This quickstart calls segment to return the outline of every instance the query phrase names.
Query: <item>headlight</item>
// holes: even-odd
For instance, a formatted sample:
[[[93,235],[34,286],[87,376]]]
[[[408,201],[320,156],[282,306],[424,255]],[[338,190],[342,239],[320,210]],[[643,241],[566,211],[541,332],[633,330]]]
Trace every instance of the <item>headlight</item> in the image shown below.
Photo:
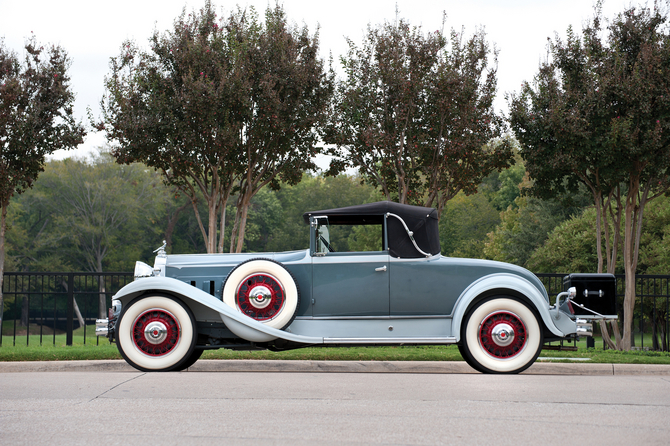
[[[135,278],[149,277],[153,276],[153,268],[150,266],[142,262],[138,261],[137,261],[135,266],[134,275]]]

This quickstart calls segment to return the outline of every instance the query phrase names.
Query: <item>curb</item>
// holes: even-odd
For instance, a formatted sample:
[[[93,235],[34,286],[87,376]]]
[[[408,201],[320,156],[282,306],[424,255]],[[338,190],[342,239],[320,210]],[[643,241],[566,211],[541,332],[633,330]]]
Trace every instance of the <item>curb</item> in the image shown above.
[[[257,372],[266,373],[271,372],[290,373],[391,373],[424,374],[471,374],[478,373],[464,362],[458,361],[451,362],[431,361],[342,361],[276,360],[201,360],[187,370],[187,372]],[[589,375],[593,376],[626,375],[665,376],[670,375],[670,365],[644,364],[608,364],[542,363],[537,362],[522,374],[531,375]],[[94,360],[90,361],[46,361],[24,362],[0,362],[0,373],[49,372],[139,372],[122,360]]]

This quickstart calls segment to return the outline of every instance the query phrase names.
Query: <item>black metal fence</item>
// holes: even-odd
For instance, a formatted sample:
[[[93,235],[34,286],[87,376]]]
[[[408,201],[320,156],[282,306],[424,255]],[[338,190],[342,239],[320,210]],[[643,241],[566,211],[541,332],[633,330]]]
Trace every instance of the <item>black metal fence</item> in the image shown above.
[[[10,339],[13,346],[25,336],[25,344],[49,342],[56,344],[57,336],[65,336],[66,345],[72,345],[74,334],[83,338],[83,343],[100,342],[95,334],[95,319],[106,316],[106,310],[111,304],[111,296],[133,279],[133,273],[9,273],[4,273],[3,292],[5,304],[3,330],[0,345]],[[636,300],[634,318],[634,334],[639,340],[638,348],[667,351],[670,344],[670,275],[640,275],[636,277]],[[537,274],[552,298],[562,291],[564,274]],[[623,317],[622,308],[624,293],[624,275],[617,275],[617,310],[621,321]]]
[[[111,296],[133,279],[133,273],[21,273],[5,272],[2,286],[5,305],[0,346],[10,338],[13,346],[25,336],[26,345],[51,341],[55,345],[56,339],[65,336],[66,345],[72,345],[75,332],[79,338],[83,336],[83,343],[100,343],[95,333],[95,319],[102,317],[108,317],[106,313],[111,304]]]

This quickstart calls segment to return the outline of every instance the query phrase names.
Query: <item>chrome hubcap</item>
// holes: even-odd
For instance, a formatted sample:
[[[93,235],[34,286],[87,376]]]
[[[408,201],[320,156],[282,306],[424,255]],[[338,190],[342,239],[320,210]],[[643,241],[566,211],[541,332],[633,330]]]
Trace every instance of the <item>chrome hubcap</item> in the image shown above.
[[[501,310],[492,313],[485,317],[479,327],[479,342],[484,351],[495,359],[509,359],[518,355],[524,350],[528,340],[528,333],[522,320],[515,314],[509,311]]]
[[[267,273],[257,272],[248,276],[239,283],[235,293],[235,302],[237,307],[241,312],[258,321],[268,321],[273,319],[281,313],[286,301],[285,291],[280,281]]]
[[[508,346],[513,343],[515,335],[513,327],[511,325],[504,323],[500,323],[493,328],[491,333],[491,337],[494,343],[500,347],[504,347]]]
[[[161,322],[157,321],[153,321],[146,326],[144,330],[144,335],[146,340],[150,343],[156,345],[161,344],[167,337],[168,328]]]
[[[249,301],[252,306],[258,309],[262,309],[267,307],[270,303],[272,299],[272,294],[271,290],[267,287],[263,285],[256,285],[249,293]]]

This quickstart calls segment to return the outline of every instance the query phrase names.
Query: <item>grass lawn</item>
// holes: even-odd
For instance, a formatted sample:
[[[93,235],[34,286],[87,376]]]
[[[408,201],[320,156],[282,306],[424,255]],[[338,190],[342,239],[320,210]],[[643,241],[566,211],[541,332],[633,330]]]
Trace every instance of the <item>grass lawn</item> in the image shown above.
[[[22,336],[17,335],[15,346],[13,335],[13,321],[5,321],[0,352],[0,361],[94,360],[113,359],[122,359],[115,344],[110,344],[106,338],[97,339],[95,335],[95,326],[86,326],[86,338],[83,327],[73,331],[73,346],[66,346],[66,336],[62,333],[55,333],[55,345],[53,331],[42,328],[42,345],[40,345],[39,326],[31,327],[28,337],[24,326]],[[235,351],[222,349],[206,351],[201,359],[254,359],[283,360],[320,360],[427,361],[461,361],[462,358],[456,346],[451,346],[392,346],[370,347],[320,347],[306,348],[277,353],[268,351]],[[570,360],[576,358],[588,358],[591,363],[670,364],[670,353],[639,350],[624,352],[602,349],[602,338],[595,338],[596,348],[587,349],[585,338],[577,343],[578,351],[565,351],[543,350],[539,356],[557,362]],[[651,340],[645,338],[644,345],[651,346]],[[642,345],[639,336],[636,340],[636,345]]]

